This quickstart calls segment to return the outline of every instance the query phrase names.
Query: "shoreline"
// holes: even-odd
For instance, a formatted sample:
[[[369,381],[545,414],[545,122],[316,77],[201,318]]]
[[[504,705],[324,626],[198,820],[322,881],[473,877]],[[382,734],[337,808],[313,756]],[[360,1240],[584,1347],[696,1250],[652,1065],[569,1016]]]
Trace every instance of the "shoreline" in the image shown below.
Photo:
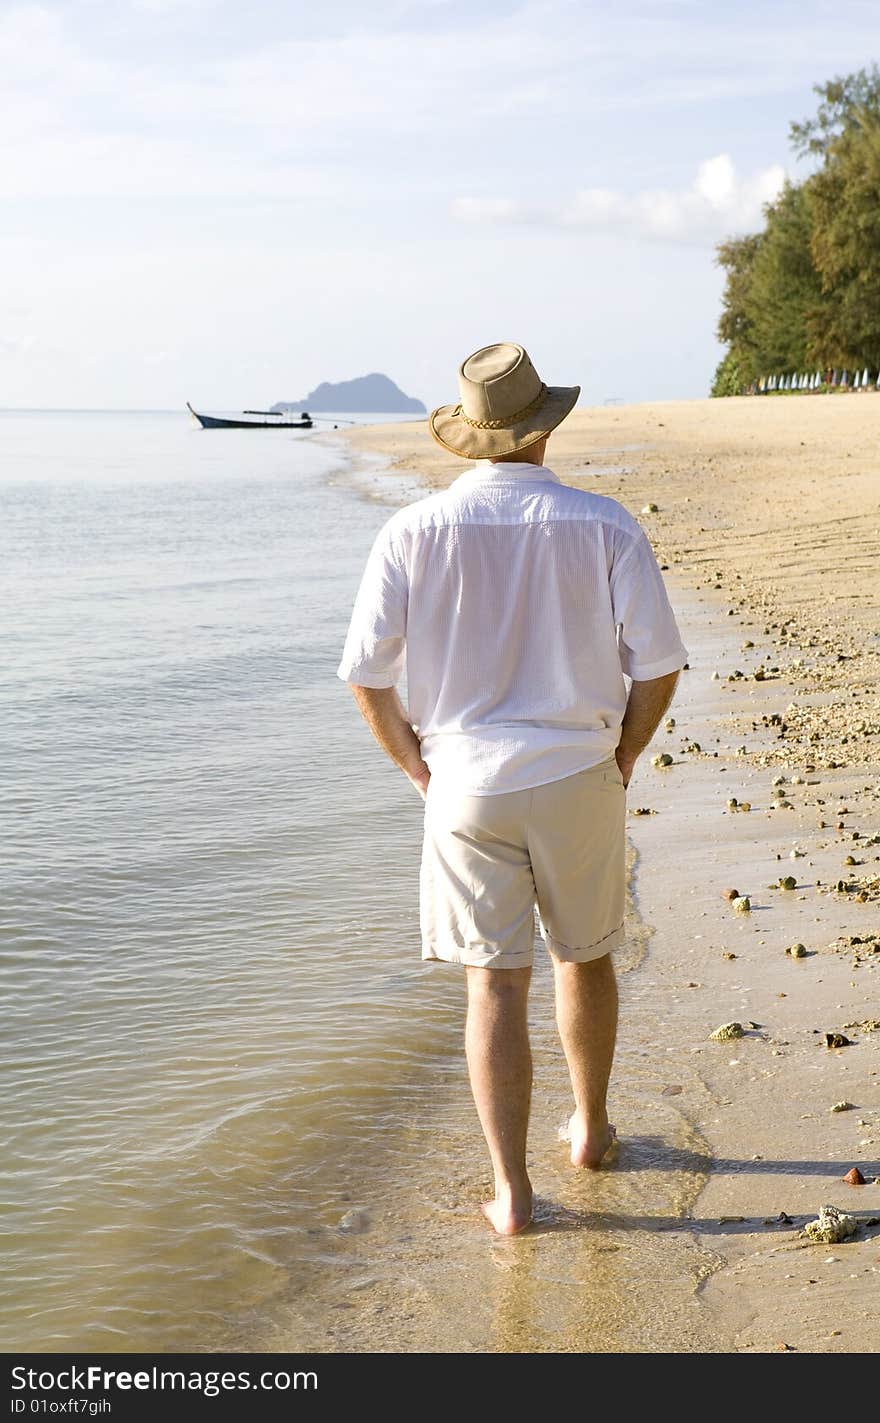
[[[821,397],[810,403],[815,453],[770,501],[768,480],[786,464],[804,432],[791,429],[791,402],[707,401],[575,413],[552,439],[547,462],[565,481],[619,497],[645,526],[665,571],[691,660],[669,712],[679,723],[671,734],[660,728],[638,764],[630,792],[627,832],[636,867],[634,898],[646,922],[649,951],[637,971],[621,980],[632,988],[628,1022],[641,1024],[641,1051],[658,1058],[656,1093],[671,1098],[706,1149],[698,1194],[677,1213],[635,1228],[667,1243],[684,1234],[696,1248],[692,1301],[711,1346],[694,1339],[684,1349],[870,1351],[876,1348],[866,1287],[875,1282],[871,1226],[841,1247],[812,1246],[796,1232],[829,1201],[864,1219],[879,1214],[880,1032],[849,1027],[853,1046],[832,1052],[823,1046],[822,1032],[875,1021],[880,940],[851,944],[878,923],[879,875],[876,669],[880,646],[873,620],[878,576],[869,577],[880,476],[866,402],[824,402],[854,411],[840,452],[840,416],[826,416]],[[422,425],[359,428],[339,440],[362,462],[367,496],[404,503],[466,468],[433,446]],[[708,1032],[731,1019],[761,1024],[732,1045],[710,1043]],[[720,895],[729,882],[751,897],[752,912],[736,916]],[[649,765],[653,750],[672,750],[675,763],[662,773]],[[773,776],[785,774],[785,809],[774,805]],[[841,1178],[857,1164],[870,1184],[850,1187]],[[834,564],[834,597],[820,596],[829,558]],[[789,871],[798,875],[795,892],[768,887]],[[653,445],[645,438],[652,421],[673,433]],[[822,492],[815,495],[816,459],[827,461]],[[662,1031],[644,998],[665,1004]],[[784,948],[804,941],[808,956],[795,962]],[[727,809],[730,795],[752,804],[749,813]],[[853,1101],[853,1111],[830,1112],[842,1098]],[[856,890],[833,888],[847,872]],[[651,516],[639,511],[651,499],[661,507]],[[787,415],[766,420],[767,406]],[[795,1224],[772,1223],[784,1212]]]

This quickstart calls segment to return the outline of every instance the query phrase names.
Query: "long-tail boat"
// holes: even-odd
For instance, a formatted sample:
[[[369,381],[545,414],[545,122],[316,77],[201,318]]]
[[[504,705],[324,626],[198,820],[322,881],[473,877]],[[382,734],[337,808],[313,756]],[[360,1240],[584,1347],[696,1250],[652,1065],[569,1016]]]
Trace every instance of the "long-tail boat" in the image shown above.
[[[313,429],[313,421],[308,412],[304,411],[295,416],[285,413],[266,411],[243,411],[241,416],[251,418],[231,418],[206,415],[195,410],[187,400],[187,408],[204,429],[304,429]]]

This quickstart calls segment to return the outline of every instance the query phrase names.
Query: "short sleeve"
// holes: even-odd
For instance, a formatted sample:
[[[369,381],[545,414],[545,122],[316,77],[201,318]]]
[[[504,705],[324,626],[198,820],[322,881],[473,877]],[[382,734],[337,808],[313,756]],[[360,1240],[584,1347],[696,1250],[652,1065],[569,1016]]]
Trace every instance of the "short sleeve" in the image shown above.
[[[408,584],[405,566],[386,525],[381,529],[372,546],[357,594],[337,676],[350,684],[373,688],[393,687],[403,676],[408,599]]]
[[[643,681],[663,676],[682,668],[688,660],[688,653],[682,642],[658,563],[644,530],[638,528],[622,551],[616,554],[612,566],[610,583],[615,622],[619,627],[618,646],[623,673],[634,680]]]

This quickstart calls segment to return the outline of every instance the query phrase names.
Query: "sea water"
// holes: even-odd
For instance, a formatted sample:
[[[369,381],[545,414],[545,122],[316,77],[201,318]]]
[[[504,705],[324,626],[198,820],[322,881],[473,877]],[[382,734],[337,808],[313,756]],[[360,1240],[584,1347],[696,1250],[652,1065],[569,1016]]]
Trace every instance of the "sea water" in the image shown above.
[[[4,1075],[7,1347],[193,1346],[208,1342],[284,1280],[298,1234],[334,1211],[342,1159],[377,1130],[376,1104],[448,1043],[447,985],[420,970],[413,899],[401,891],[416,869],[419,796],[374,750],[348,690],[336,676],[351,600],[371,540],[388,511],[332,482],[340,454],[296,432],[201,431],[179,415],[7,414],[0,416],[0,649],[2,653],[2,948],[5,976]]]

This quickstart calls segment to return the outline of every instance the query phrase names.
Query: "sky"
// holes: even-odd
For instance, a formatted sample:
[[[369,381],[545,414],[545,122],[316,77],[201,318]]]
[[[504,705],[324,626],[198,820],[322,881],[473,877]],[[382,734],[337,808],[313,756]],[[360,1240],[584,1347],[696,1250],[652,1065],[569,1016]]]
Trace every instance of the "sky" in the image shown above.
[[[40,4],[0,2],[0,407],[177,409],[186,402],[217,411],[301,398],[317,384],[381,370],[430,407],[457,398],[456,369],[469,352],[497,340],[522,343],[548,384],[581,384],[581,404],[705,396],[721,352],[715,336],[723,277],[714,260],[719,239],[760,227],[762,205],[805,169],[788,148],[788,125],[816,109],[812,86],[880,57],[876,0],[745,0],[723,7],[700,0],[540,0],[522,4],[480,0],[249,0],[48,0]]]

